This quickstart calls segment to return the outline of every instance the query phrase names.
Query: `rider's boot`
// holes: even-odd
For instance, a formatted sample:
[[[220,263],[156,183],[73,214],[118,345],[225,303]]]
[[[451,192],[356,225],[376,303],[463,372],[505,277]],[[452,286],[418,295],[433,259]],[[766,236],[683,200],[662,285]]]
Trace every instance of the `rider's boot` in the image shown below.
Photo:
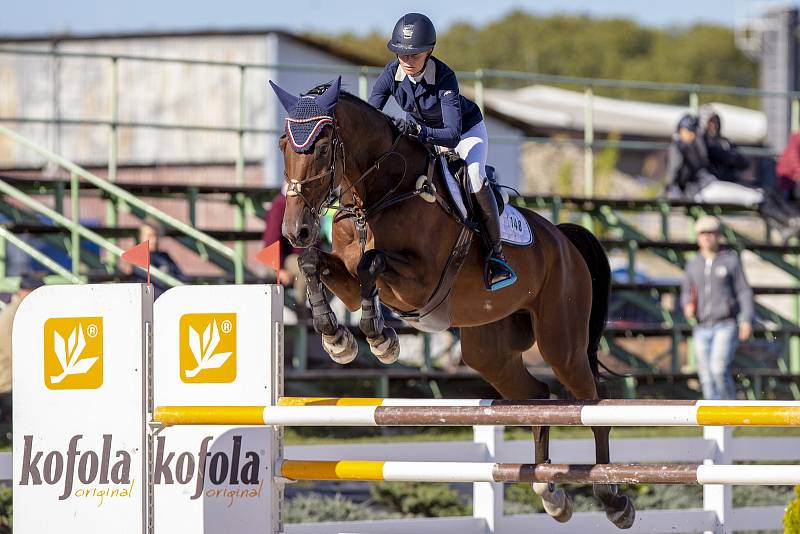
[[[484,183],[480,190],[474,194],[479,208],[481,222],[485,233],[487,245],[490,249],[485,266],[485,285],[490,291],[495,291],[513,284],[517,278],[516,274],[507,262],[503,254],[500,233],[499,212],[496,199],[491,187],[488,183]]]

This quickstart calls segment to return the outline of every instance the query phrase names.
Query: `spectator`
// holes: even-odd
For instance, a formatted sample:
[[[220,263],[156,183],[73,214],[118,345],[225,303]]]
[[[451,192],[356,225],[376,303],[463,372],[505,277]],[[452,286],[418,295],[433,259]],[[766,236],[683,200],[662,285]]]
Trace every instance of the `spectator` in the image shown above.
[[[779,181],[779,187],[787,199],[794,201],[800,200],[800,133],[793,133],[783,151],[779,157],[777,162],[776,171]]]
[[[23,276],[20,282],[20,287],[0,313],[0,422],[7,424],[11,422],[12,399],[12,330],[14,318],[21,303],[33,290],[43,285],[42,275],[31,273]]]
[[[709,106],[703,106],[700,111],[700,126],[703,132],[703,138],[707,150],[709,162],[708,169],[716,178],[723,181],[737,183],[741,182],[739,173],[749,167],[749,162],[739,151],[737,146],[727,138],[721,135],[721,120],[718,114]]]
[[[182,281],[186,280],[184,274],[176,263],[167,252],[160,249],[159,244],[160,239],[163,235],[163,227],[158,221],[150,217],[148,217],[143,220],[138,229],[138,243],[143,243],[149,241],[150,256],[151,266],[160,270]],[[152,281],[155,297],[159,296],[170,287],[153,277]],[[146,280],[146,275],[140,269],[134,269],[134,277],[142,281]]]
[[[756,207],[761,215],[776,227],[785,241],[800,232],[800,213],[773,193],[731,182],[719,180],[711,171],[712,166],[705,142],[698,135],[699,123],[697,117],[687,114],[680,119],[676,132],[668,150],[667,178],[669,182],[666,192],[669,197],[683,197],[697,202],[734,204]]]
[[[266,217],[266,223],[263,238],[263,246],[268,246],[280,240],[281,264],[280,283],[286,286],[292,286],[295,294],[295,309],[298,319],[305,319],[309,316],[306,304],[306,278],[299,272],[298,259],[301,249],[293,248],[286,238],[282,234],[282,223],[286,207],[286,197],[283,189],[273,199]],[[277,279],[274,270],[271,274],[272,280]]]
[[[751,336],[754,308],[752,291],[747,281],[738,256],[734,250],[720,250],[720,223],[715,217],[705,216],[698,220],[695,227],[699,252],[687,265],[681,291],[681,303],[686,319],[697,321],[693,331],[694,345],[699,375],[704,398],[711,400],[736,399],[736,392],[730,369],[737,343],[737,315],[740,319],[738,326],[738,340],[744,341]]]

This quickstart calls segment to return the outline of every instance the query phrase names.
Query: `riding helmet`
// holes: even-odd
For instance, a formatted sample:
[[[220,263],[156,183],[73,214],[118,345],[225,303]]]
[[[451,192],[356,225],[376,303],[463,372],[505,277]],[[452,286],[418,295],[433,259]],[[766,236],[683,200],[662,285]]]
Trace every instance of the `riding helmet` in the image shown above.
[[[399,19],[394,28],[391,39],[387,44],[387,48],[392,52],[399,55],[413,55],[433,49],[436,43],[436,32],[433,24],[427,16],[419,13],[408,13]]]

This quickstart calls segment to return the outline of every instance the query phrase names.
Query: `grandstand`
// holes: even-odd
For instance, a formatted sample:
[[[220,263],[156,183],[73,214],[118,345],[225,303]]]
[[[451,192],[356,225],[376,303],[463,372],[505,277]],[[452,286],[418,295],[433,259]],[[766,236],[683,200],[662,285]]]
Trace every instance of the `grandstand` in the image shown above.
[[[3,223],[0,238],[0,291],[11,293],[20,279],[19,264],[54,271],[57,278],[97,281],[126,279],[117,263],[118,250],[132,244],[139,221],[147,215],[165,224],[167,249],[194,281],[212,283],[257,281],[265,274],[252,258],[261,245],[264,215],[282,176],[276,141],[282,118],[266,89],[266,79],[276,79],[286,88],[298,92],[341,73],[349,91],[364,97],[379,69],[358,58],[297,35],[268,29],[248,31],[0,38],[0,64],[5,87],[0,97],[0,213]],[[497,163],[504,183],[518,187],[522,194],[511,201],[540,211],[554,221],[575,221],[590,225],[602,239],[618,269],[610,324],[603,347],[608,367],[631,375],[618,386],[626,396],[635,396],[638,388],[670,386],[672,396],[696,396],[695,365],[687,340],[692,332],[674,303],[679,268],[694,249],[691,221],[706,212],[722,216],[729,245],[741,251],[757,296],[758,323],[754,340],[741,346],[734,365],[740,386],[748,397],[785,396],[800,398],[797,379],[800,374],[800,246],[778,244],[773,231],[751,210],[740,206],[706,205],[657,198],[657,171],[645,179],[644,163],[634,170],[618,154],[613,165],[644,185],[635,199],[600,192],[598,158],[619,151],[662,159],[670,131],[661,126],[638,132],[629,126],[651,113],[679,114],[726,92],[759,96],[759,90],[685,85],[686,107],[603,100],[592,93],[599,86],[627,87],[629,82],[481,71],[459,76],[487,113],[493,163]],[[421,344],[425,357],[415,366],[396,364],[392,369],[364,368],[337,373],[315,356],[315,338],[302,323],[292,333],[294,369],[288,373],[287,394],[320,394],[319,377],[350,381],[366,393],[381,396],[409,396],[409,390],[438,395],[451,388],[472,388],[473,396],[485,396],[476,374],[464,369],[438,370],[436,343],[425,335]],[[533,190],[523,178],[538,171],[525,166],[524,152],[535,146],[569,146],[578,157],[571,171],[582,184],[580,197]],[[765,144],[765,118],[758,112],[731,107],[726,110],[751,155],[767,160],[775,155]],[[522,96],[487,85],[505,74],[533,85]],[[569,122],[537,124],[525,119],[543,108]],[[637,82],[636,88],[663,90],[663,85]],[[784,97],[797,106],[800,94],[786,93]],[[612,120],[627,112],[627,122]],[[533,352],[528,363],[541,364]]]

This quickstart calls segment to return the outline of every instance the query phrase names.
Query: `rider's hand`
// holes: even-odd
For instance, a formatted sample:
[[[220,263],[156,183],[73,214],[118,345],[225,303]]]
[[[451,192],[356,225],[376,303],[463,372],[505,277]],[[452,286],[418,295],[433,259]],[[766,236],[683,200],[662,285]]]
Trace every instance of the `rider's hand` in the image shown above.
[[[401,135],[411,136],[415,137],[419,137],[421,132],[421,127],[417,124],[402,118],[394,118],[393,116],[392,120],[395,125],[398,129]]]

